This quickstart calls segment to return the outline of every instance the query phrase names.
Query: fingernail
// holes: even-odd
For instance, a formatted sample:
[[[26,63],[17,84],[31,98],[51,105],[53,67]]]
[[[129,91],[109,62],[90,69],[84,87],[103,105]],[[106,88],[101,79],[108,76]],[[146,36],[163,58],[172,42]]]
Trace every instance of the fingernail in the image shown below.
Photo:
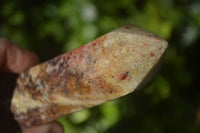
[[[63,133],[64,132],[62,127],[61,124],[57,123],[54,123],[50,125],[48,129],[48,132],[46,133]]]

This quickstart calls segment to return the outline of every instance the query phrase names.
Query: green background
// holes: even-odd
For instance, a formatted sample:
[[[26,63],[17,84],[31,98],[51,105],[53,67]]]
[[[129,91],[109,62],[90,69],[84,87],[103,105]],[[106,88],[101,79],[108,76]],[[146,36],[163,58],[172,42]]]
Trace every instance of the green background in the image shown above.
[[[103,34],[126,24],[133,24],[144,28],[160,36],[169,42],[169,46],[164,63],[159,75],[150,87],[144,89],[138,90],[133,93],[126,96],[90,109],[88,109],[63,117],[58,120],[63,124],[66,133],[134,133],[132,132],[141,133],[200,133],[200,52],[200,1],[196,0],[39,0],[0,0],[0,37],[6,38],[11,41],[20,46],[33,51],[37,53],[42,62],[58,55],[74,49],[90,41]]]

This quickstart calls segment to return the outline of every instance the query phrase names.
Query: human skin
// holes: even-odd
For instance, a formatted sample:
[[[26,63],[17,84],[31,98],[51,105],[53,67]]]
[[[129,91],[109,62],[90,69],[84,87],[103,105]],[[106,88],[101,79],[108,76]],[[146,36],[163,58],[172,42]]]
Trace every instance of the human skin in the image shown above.
[[[36,64],[37,64],[38,60],[38,58],[36,54],[32,52],[19,47],[11,42],[5,39],[1,39],[0,37],[0,71],[18,74],[19,73],[23,71]],[[56,122],[52,122],[44,125],[31,127],[27,129],[22,129],[23,131],[21,132],[26,133],[62,133],[63,131],[63,130],[60,124]],[[0,88],[3,89],[5,88]]]

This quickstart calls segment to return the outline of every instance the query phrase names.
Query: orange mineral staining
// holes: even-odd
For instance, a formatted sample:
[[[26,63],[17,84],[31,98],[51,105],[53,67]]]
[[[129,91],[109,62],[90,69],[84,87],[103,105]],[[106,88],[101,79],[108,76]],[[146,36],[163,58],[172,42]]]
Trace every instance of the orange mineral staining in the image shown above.
[[[154,56],[156,55],[152,52],[151,51],[150,56]]]
[[[12,99],[11,108],[15,118],[23,129],[32,126],[39,125],[51,122],[62,116],[87,108],[91,107],[122,96],[132,92],[139,87],[148,85],[154,78],[155,72],[159,65],[167,48],[167,42],[159,37],[139,27],[131,25],[127,25],[108,33],[85,45],[72,51],[56,57],[41,64],[39,64],[19,74]],[[155,56],[157,58],[151,58]]]
[[[123,80],[127,79],[129,72],[124,72],[126,73],[122,73],[119,77],[119,80]]]

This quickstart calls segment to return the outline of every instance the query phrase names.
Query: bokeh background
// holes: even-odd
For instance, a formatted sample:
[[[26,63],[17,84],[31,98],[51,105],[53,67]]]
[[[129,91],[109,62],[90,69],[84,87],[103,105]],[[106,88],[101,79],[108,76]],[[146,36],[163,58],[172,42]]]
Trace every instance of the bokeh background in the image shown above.
[[[90,109],[88,109],[63,117],[58,120],[64,127],[66,133],[136,133],[200,133],[200,51],[200,0],[104,0],[11,0],[0,0],[0,37],[6,38],[20,46],[33,51],[37,53],[42,62],[58,55],[74,49],[114,29],[127,24],[133,24],[144,28],[160,36],[169,42],[169,46],[164,63],[159,75],[150,87],[144,89],[138,90],[133,93],[126,96]]]

